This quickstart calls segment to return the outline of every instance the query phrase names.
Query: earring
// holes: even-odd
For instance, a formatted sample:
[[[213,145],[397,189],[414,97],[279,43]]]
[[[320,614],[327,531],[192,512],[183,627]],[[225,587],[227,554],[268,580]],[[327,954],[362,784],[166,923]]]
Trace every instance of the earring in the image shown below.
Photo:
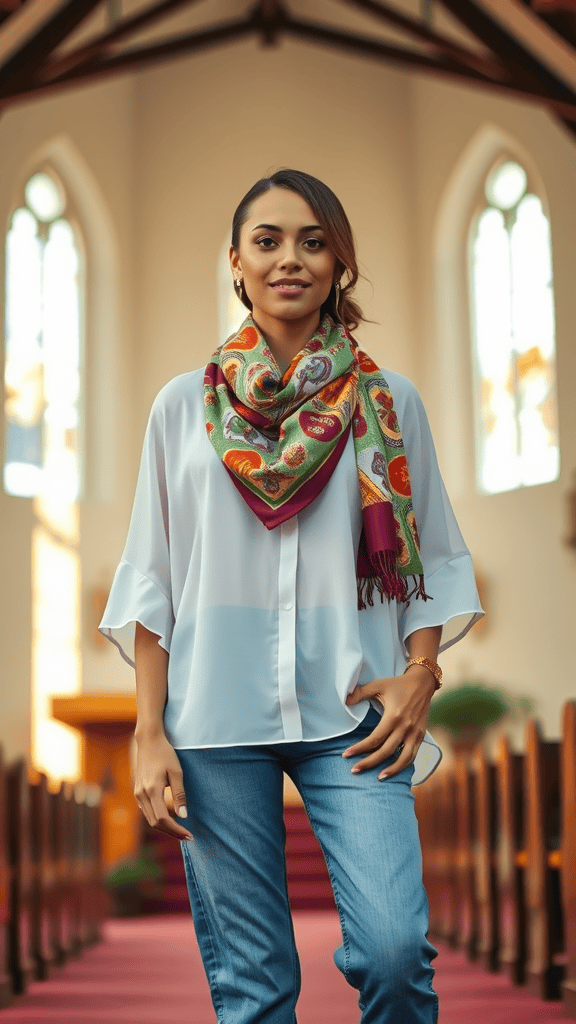
[[[241,291],[242,282],[242,278],[239,278],[235,279],[235,285],[237,285],[239,290]]]

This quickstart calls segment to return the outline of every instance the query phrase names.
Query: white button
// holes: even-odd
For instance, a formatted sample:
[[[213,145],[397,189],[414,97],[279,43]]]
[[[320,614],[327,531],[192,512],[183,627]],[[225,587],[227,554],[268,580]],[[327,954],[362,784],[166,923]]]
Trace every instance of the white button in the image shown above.
[[[285,610],[289,610],[292,609],[293,605],[293,603],[292,602],[288,602],[283,604],[283,606]]]

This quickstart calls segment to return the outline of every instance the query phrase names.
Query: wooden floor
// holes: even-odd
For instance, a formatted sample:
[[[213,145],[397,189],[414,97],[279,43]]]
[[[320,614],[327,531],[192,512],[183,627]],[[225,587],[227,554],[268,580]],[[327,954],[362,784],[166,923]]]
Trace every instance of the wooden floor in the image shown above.
[[[0,1024],[46,1022],[69,1024],[215,1024],[216,1018],[196,941],[191,917],[179,914],[131,919],[107,919],[103,927],[104,941],[84,952],[81,957],[55,970],[49,980],[32,983],[25,995],[18,996],[12,1005],[0,1011]],[[565,1019],[561,1002],[542,1002],[510,984],[503,975],[488,973],[462,955],[435,941],[439,954],[433,962],[436,972],[433,985],[440,998],[439,1024],[551,1024]],[[348,985],[333,962],[332,954],[342,941],[337,912],[294,911],[294,923],[302,970],[302,990],[297,1006],[297,1024],[359,1024],[358,993]]]

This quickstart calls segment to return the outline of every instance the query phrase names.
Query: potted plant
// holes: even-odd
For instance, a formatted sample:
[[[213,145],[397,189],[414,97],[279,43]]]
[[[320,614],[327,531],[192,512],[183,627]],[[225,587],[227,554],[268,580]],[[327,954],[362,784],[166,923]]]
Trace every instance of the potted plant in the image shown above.
[[[156,859],[152,848],[144,845],[136,858],[128,858],[120,862],[105,875],[105,881],[112,895],[114,903],[114,916],[121,917],[127,917],[138,916],[142,911],[142,903],[145,896],[153,895],[162,877],[162,870]]]
[[[457,685],[447,689],[433,700],[430,706],[428,721],[428,727],[440,726],[449,732],[455,752],[461,751],[470,752],[490,727],[506,718],[526,718],[536,708],[536,701],[529,695],[516,695],[501,686],[477,680],[465,680]]]

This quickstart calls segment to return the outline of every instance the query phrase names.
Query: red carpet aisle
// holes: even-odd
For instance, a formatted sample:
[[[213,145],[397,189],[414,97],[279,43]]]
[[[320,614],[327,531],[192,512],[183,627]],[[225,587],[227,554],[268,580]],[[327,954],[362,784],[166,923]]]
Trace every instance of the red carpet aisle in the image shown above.
[[[32,983],[25,996],[19,996],[13,1005],[0,1011],[0,1024],[47,1022],[67,1024],[215,1024],[216,1018],[195,940],[192,919],[179,914],[132,919],[108,919],[104,925],[104,941],[54,973],[50,980]],[[545,1003],[514,988],[503,976],[488,974],[460,954],[436,943],[440,955],[433,961],[436,971],[434,986],[440,997],[440,1024],[550,1024],[565,1020],[561,1003]],[[302,991],[297,1007],[298,1024],[358,1024],[357,992],[350,987],[335,966],[331,955],[342,939],[337,913],[294,911],[296,938],[302,966]]]

